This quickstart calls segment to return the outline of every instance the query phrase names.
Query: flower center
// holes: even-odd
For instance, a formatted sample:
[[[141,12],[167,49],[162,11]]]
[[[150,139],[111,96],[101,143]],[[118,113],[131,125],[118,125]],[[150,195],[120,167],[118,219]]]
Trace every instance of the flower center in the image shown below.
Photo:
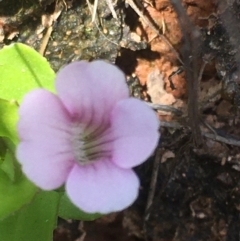
[[[78,164],[83,165],[89,164],[98,160],[101,158],[109,158],[111,155],[111,148],[112,142],[110,139],[110,128],[105,126],[103,127],[96,127],[98,128],[90,127],[85,127],[84,125],[80,124],[74,124],[73,128],[72,129],[72,144],[74,156]]]

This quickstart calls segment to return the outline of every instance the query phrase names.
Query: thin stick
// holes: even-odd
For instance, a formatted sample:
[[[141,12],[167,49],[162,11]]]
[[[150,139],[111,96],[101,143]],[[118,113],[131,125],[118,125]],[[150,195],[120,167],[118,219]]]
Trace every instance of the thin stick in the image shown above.
[[[212,139],[216,141],[231,145],[236,146],[240,146],[240,140],[233,137],[226,137],[210,133],[208,133],[202,132],[202,135],[210,139]]]
[[[198,76],[198,84],[199,86],[202,79],[203,72],[206,66],[207,62],[205,61],[204,61],[201,66]]]
[[[98,0],[94,0],[94,4],[92,14],[92,22],[94,22],[96,17],[96,15],[98,4]]]
[[[165,42],[170,48],[173,53],[174,53],[176,57],[182,65],[183,63],[182,59],[181,59],[179,54],[174,48],[167,38],[163,35],[161,33],[157,27],[156,26],[155,27],[156,23],[152,21],[147,17],[141,11],[138,7],[133,0],[126,0],[126,1],[139,16],[145,23],[147,25]]]
[[[224,136],[223,134],[220,135],[216,132],[218,131],[209,125],[210,124],[204,123],[213,133],[212,133],[201,131],[201,135],[209,139],[210,139],[223,143],[230,145],[236,146],[240,146],[240,139],[233,136],[229,135]],[[185,128],[187,127],[183,125],[178,122],[161,122],[161,126],[163,126],[167,128],[172,128],[176,129]]]
[[[117,16],[117,15],[112,2],[111,0],[106,0],[106,2],[112,14],[113,18],[118,19]]]
[[[193,136],[194,141],[196,146],[200,146],[203,142],[201,134],[200,125],[199,110],[198,103],[199,81],[202,75],[202,73],[198,71],[198,61],[199,53],[198,55],[199,35],[199,31],[194,27],[186,13],[186,12],[179,0],[170,0],[175,10],[178,15],[179,21],[180,26],[182,30],[184,42],[183,51],[183,55],[185,71],[188,90],[188,108],[189,124],[191,128]]]
[[[183,128],[183,126],[177,122],[175,121],[169,121],[171,122],[165,121],[161,121],[161,127],[173,128],[174,129],[179,129]]]
[[[182,111],[175,108],[173,106],[167,105],[154,104],[152,103],[146,102],[148,106],[149,106],[153,109],[155,110],[159,110],[163,111],[170,112],[178,116],[181,116],[183,114]]]
[[[51,34],[53,30],[53,27],[51,26],[49,27],[48,27],[46,32],[44,36],[40,46],[39,52],[41,55],[45,55],[44,54],[46,50],[46,48],[48,44]]]
[[[151,180],[150,185],[149,192],[148,196],[147,203],[145,211],[145,223],[149,218],[149,214],[150,216],[149,209],[152,205],[156,189],[156,185],[157,181],[158,173],[160,162],[160,158],[162,150],[159,148],[158,148],[156,153],[153,165]]]
[[[53,25],[54,23],[58,18],[62,12],[63,7],[61,3],[61,2],[56,1],[55,6],[55,7],[54,11],[52,15],[50,15],[50,21],[47,23],[43,23],[43,18],[42,21],[42,25],[45,27],[47,27],[47,30],[43,38],[40,46],[39,53],[42,55],[44,55],[45,52],[51,35],[53,30]],[[66,4],[64,0],[62,2]]]

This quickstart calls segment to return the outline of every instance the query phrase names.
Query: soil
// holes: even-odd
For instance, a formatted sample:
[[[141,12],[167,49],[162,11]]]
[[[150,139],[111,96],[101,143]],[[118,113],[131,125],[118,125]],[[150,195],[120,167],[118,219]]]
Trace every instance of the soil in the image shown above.
[[[56,71],[65,64],[81,59],[91,60],[96,59],[105,59],[116,64],[126,73],[131,95],[152,103],[152,107],[157,110],[161,124],[161,139],[154,155],[147,161],[136,169],[141,181],[140,195],[134,205],[122,212],[108,215],[92,222],[82,222],[74,220],[59,220],[58,226],[54,232],[54,241],[142,241],[146,240],[157,241],[189,241],[198,240],[235,241],[239,240],[240,220],[240,121],[239,117],[240,97],[240,75],[239,71],[240,53],[240,4],[238,0],[183,0],[181,5],[178,1],[162,0],[146,0],[136,1],[140,13],[136,13],[130,0],[115,2],[117,18],[113,18],[106,1],[99,1],[97,14],[93,22],[90,11],[92,4],[77,0],[27,1],[0,1],[0,47],[15,42],[23,42],[39,50],[43,45],[43,41],[50,26],[54,27],[43,54]]]

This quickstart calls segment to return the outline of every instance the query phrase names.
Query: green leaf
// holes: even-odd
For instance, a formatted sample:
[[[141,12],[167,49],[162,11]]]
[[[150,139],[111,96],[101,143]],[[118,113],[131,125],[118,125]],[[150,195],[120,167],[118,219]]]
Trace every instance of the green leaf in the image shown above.
[[[8,177],[12,182],[18,181],[19,178],[21,180],[23,174],[22,173],[20,165],[17,161],[15,155],[15,151],[16,147],[13,143],[9,138],[1,137],[0,138],[0,146],[1,144],[4,149],[5,147],[5,153],[3,157],[2,155],[2,161],[0,164],[0,169],[3,170]]]
[[[0,114],[1,112],[0,119],[0,136],[7,137],[15,144],[17,144],[18,140],[18,137],[16,127],[17,122],[18,118],[18,107],[16,103],[16,102],[0,99]],[[1,83],[1,79],[0,81]],[[1,88],[0,90],[1,92]]]
[[[30,202],[34,196],[38,188],[28,180],[22,173],[20,164],[17,161],[15,155],[15,146],[9,138],[0,137],[0,145],[5,148],[5,154],[1,158],[3,159],[0,164],[0,220],[4,218],[21,208],[25,204]]]
[[[59,194],[56,192],[42,192],[38,193],[32,202],[24,207],[13,215],[1,221],[0,222],[0,240],[3,241],[52,241],[53,235],[53,230],[56,226],[57,214],[57,210],[59,199]]]
[[[25,204],[30,202],[34,196],[37,190],[37,187],[32,183],[22,174],[17,176],[17,180],[13,182],[9,176],[6,172],[0,169],[0,220],[6,217],[19,209]]]
[[[16,43],[9,46],[5,46],[4,48],[0,50],[0,98],[8,100],[15,100],[20,101],[26,93],[33,89],[38,88],[44,88],[54,92],[54,80],[55,74],[46,59],[33,49],[26,45],[20,43]]]
[[[10,180],[11,181],[13,182],[15,178],[15,171],[14,162],[14,158],[13,158],[11,153],[10,150],[7,150],[6,153],[4,160],[0,165],[1,170],[3,170],[7,175]]]
[[[3,139],[3,138],[0,137],[0,166],[2,164],[5,158],[7,151],[8,148],[7,147]]]
[[[87,213],[86,213],[78,208],[73,204],[71,202],[69,199],[66,194],[63,194],[60,200],[59,208],[58,213],[59,216],[64,219],[72,219],[86,221],[91,221],[101,217],[102,215],[98,213],[91,214]]]

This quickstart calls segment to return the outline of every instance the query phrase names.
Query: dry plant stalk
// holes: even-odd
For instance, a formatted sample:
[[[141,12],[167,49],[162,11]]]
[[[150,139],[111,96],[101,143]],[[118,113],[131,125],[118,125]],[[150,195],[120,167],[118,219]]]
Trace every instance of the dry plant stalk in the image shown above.
[[[173,52],[180,63],[183,64],[183,62],[179,55],[179,54],[172,45],[169,41],[160,31],[157,27],[155,22],[153,20],[149,19],[149,17],[144,15],[144,14],[140,9],[135,3],[134,0],[125,0],[138,15],[145,23],[148,26],[156,33],[158,37],[160,37],[171,50]]]
[[[198,67],[199,49],[199,40],[200,34],[196,27],[192,23],[187,15],[185,10],[179,0],[170,0],[178,16],[179,20],[179,24],[181,28],[183,36],[183,59],[186,77],[188,93],[188,110],[189,124],[192,131],[193,139],[196,146],[200,146],[203,142],[200,127],[200,120],[198,103],[198,99],[199,81],[201,74],[202,70],[200,71]]]

